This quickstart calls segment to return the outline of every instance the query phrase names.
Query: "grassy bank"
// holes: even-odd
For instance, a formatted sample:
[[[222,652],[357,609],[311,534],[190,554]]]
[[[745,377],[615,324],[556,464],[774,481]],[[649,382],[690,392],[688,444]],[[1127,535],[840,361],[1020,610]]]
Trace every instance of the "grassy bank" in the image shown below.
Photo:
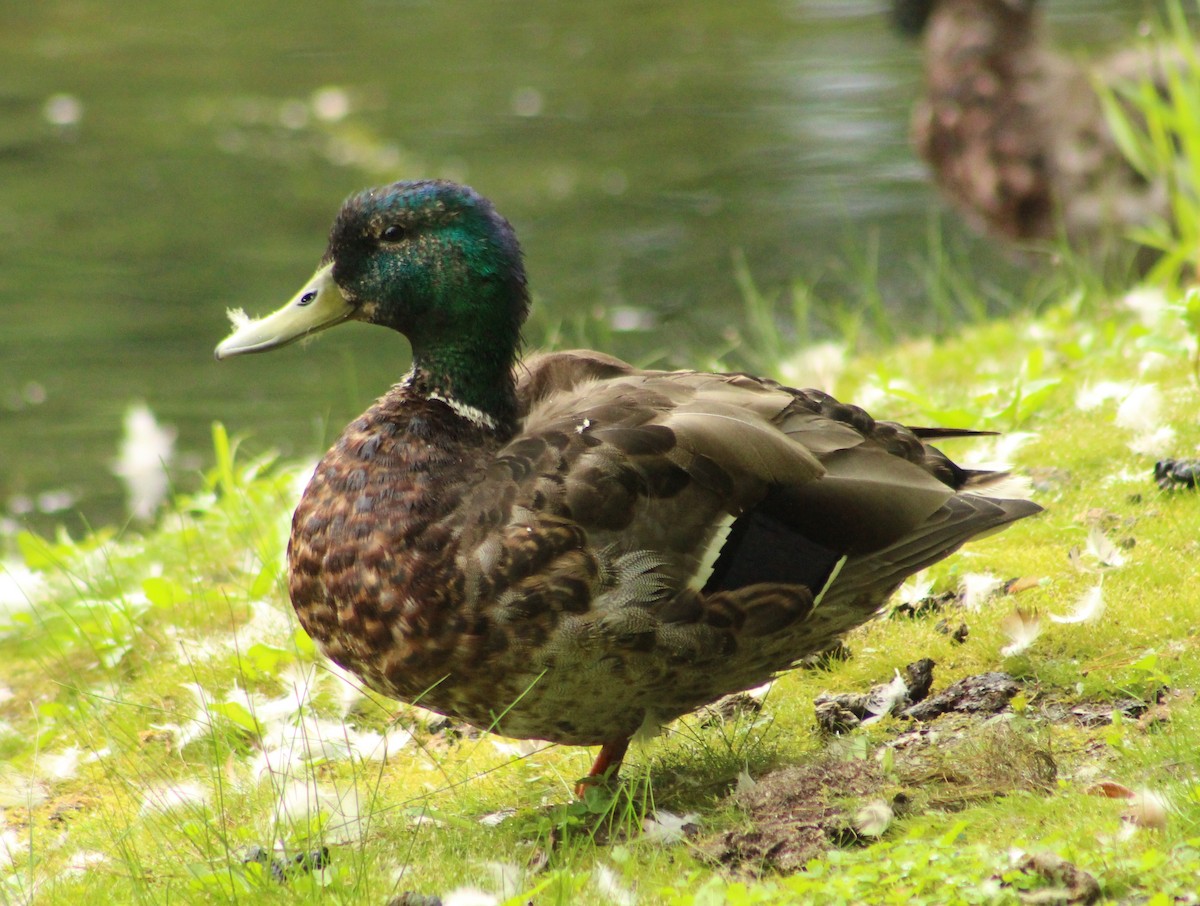
[[[847,360],[831,345],[795,355],[784,345],[756,364],[798,384],[819,383],[879,414],[911,423],[989,428],[1004,436],[946,445],[959,461],[1010,462],[1047,511],[950,559],[897,596],[895,611],[847,639],[850,657],[792,671],[753,702],[681,722],[633,751],[619,795],[593,790],[583,803],[570,796],[592,753],[495,739],[366,693],[320,658],[293,618],[285,595],[283,555],[288,519],[311,464],[246,461],[217,427],[212,468],[201,492],[179,500],[153,531],[6,539],[0,587],[0,902],[277,902],[396,903],[551,903],[1016,902],[1028,890],[1056,886],[1087,893],[1086,871],[1111,902],[1189,903],[1200,874],[1200,705],[1200,499],[1194,489],[1160,490],[1153,465],[1163,457],[1196,457],[1200,439],[1195,354],[1199,324],[1185,301],[1147,290],[1118,299],[1067,298],[1034,315],[978,326],[943,341],[910,341],[873,356]],[[890,714],[834,736],[817,732],[813,701],[821,692],[864,692],[926,656],[934,661],[934,694],[967,676],[1004,671],[1017,686],[1011,701],[988,713],[953,713],[921,723]],[[1056,871],[1024,860],[1041,852],[1067,861]]]

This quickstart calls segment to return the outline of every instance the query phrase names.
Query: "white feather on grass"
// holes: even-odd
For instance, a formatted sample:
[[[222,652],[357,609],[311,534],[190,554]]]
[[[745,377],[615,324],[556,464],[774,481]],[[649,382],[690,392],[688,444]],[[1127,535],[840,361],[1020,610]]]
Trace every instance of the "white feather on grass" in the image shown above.
[[[687,826],[696,826],[699,822],[698,815],[694,813],[678,814],[663,810],[657,810],[652,818],[643,818],[641,841],[662,844],[674,844],[687,838]]]
[[[15,561],[2,561],[0,565],[0,625],[5,622],[4,618],[12,615],[29,611],[46,584],[42,575],[31,570],[22,563]]]
[[[144,816],[155,813],[165,813],[181,809],[199,809],[207,802],[207,792],[197,781],[183,781],[178,783],[168,783],[152,786],[145,790],[139,813]]]
[[[124,418],[124,431],[117,458],[111,466],[112,471],[125,485],[128,512],[136,518],[145,521],[151,520],[164,500],[169,488],[168,468],[174,457],[174,446],[177,432],[174,427],[160,425],[153,413],[144,403],[136,403],[127,408]]]
[[[1097,525],[1093,525],[1089,532],[1086,547],[1087,553],[1096,560],[1101,567],[1108,568],[1118,568],[1124,566],[1127,561],[1127,557],[1121,549],[1109,539],[1102,529]]]
[[[1119,404],[1115,417],[1115,423],[1120,427],[1143,434],[1157,430],[1161,422],[1162,404],[1162,396],[1156,384],[1148,383],[1134,386]]]
[[[442,906],[499,906],[501,900],[495,895],[475,887],[462,887],[450,891],[443,895],[441,899]]]
[[[1085,592],[1078,601],[1070,613],[1064,615],[1050,614],[1049,618],[1053,623],[1066,624],[1087,623],[1097,621],[1103,614],[1105,606],[1101,584],[1097,584]]]
[[[618,906],[633,906],[636,902],[636,895],[632,889],[622,883],[617,873],[607,866],[598,864],[591,874],[591,881],[596,889],[606,902],[612,903]]]
[[[1109,401],[1123,399],[1128,396],[1133,387],[1131,383],[1109,380],[1103,380],[1095,383],[1085,383],[1076,394],[1075,403],[1076,408],[1082,411],[1090,411]]]
[[[293,777],[284,784],[278,796],[270,830],[277,832],[283,824],[285,836],[289,828],[303,836],[319,826],[326,841],[332,843],[348,843],[360,840],[367,829],[367,822],[362,819],[358,787],[353,782],[339,781],[342,786],[311,780],[303,780]]]
[[[1003,585],[1004,580],[997,576],[985,573],[967,573],[962,576],[959,590],[961,595],[962,607],[971,612],[977,612],[982,608],[983,604],[998,592]]]
[[[894,677],[889,683],[872,688],[868,697],[866,711],[872,716],[865,718],[862,722],[863,726],[877,722],[894,710],[896,706],[906,698],[908,691],[907,684],[896,669]]]
[[[1000,626],[1005,635],[1010,639],[1010,644],[1002,648],[1000,654],[1005,657],[1015,656],[1026,651],[1041,634],[1041,624],[1039,616],[1035,611],[1022,609],[1016,608],[1002,620]]]

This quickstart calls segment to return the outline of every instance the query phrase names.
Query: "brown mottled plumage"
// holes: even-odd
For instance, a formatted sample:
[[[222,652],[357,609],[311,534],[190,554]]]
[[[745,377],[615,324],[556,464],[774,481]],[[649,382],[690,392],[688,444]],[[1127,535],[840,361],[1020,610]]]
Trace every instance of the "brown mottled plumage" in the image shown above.
[[[873,419],[817,390],[800,391],[742,374],[642,371],[598,352],[546,354],[514,366],[515,334],[527,304],[519,253],[507,222],[472,191],[446,182],[398,183],[349,200],[333,231],[325,265],[289,306],[269,318],[242,326],[217,349],[220,357],[272,347],[350,316],[401,327],[414,343],[414,370],[350,425],[318,466],[295,513],[289,550],[291,598],[304,627],[330,657],[381,692],[507,735],[603,747],[595,772],[618,765],[631,736],[733,692],[755,686],[873,616],[901,580],[976,537],[1040,509],[1029,501],[987,496],[999,475],[966,471],[924,442],[923,433]],[[508,349],[490,365],[482,355],[455,359],[455,350],[477,339]],[[404,232],[390,230],[396,209],[403,211]]]
[[[1093,80],[1109,85],[1150,80],[1162,85],[1170,57],[1164,48],[1130,49],[1090,66],[1047,47],[1035,0],[893,0],[896,21],[904,31],[921,35],[926,89],[913,114],[912,133],[914,148],[928,164],[941,191],[964,218],[980,232],[1019,241],[1052,239],[1062,232],[1079,245],[1116,237],[1125,229],[1169,214],[1166,186],[1160,182],[1148,183],[1123,157],[1107,125]]]

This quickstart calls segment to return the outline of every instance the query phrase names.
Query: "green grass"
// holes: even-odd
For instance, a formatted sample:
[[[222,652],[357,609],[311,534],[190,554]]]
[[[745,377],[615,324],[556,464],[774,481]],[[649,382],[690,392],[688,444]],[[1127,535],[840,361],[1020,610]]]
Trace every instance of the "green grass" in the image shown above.
[[[1033,580],[1025,592],[986,599],[978,610],[882,619],[849,637],[853,657],[823,669],[794,671],[774,683],[761,713],[713,725],[691,717],[633,751],[619,795],[596,790],[580,803],[570,793],[593,753],[564,747],[534,748],[444,731],[428,715],[365,693],[329,669],[297,626],[286,599],[283,556],[289,517],[308,465],[242,459],[219,426],[214,432],[214,464],[201,491],[178,500],[153,531],[5,539],[0,583],[0,903],[306,902],[383,904],[403,890],[442,895],[459,887],[480,888],[502,903],[1017,902],[1017,891],[1044,883],[1017,869],[1013,851],[1056,853],[1096,876],[1108,901],[1167,902],[1194,889],[1200,866],[1200,710],[1192,693],[1200,683],[1200,495],[1158,490],[1150,473],[1158,455],[1195,456],[1199,441],[1195,297],[1178,293],[1138,312],[1092,288],[1032,313],[972,327],[942,340],[914,339],[847,361],[827,347],[819,363],[823,383],[878,414],[915,424],[967,425],[1029,435],[1013,456],[1017,472],[1032,476],[1046,514],[976,544],[931,571],[934,590],[953,589],[969,574]],[[758,876],[712,863],[713,843],[749,820],[727,796],[742,774],[757,780],[780,765],[813,766],[828,758],[878,765],[887,794],[903,791],[913,804],[870,844],[833,847],[798,872]],[[935,691],[968,674],[1005,669],[1023,688],[1003,725],[947,733],[944,744],[918,764],[892,745],[910,725],[892,717],[832,741],[815,733],[812,700],[821,691],[864,691],[921,655],[936,659]],[[721,362],[800,379],[814,362],[771,336],[771,312],[784,305],[798,322],[810,316],[803,286],[781,299],[764,298],[742,272],[751,316]],[[1163,720],[1086,726],[1049,719],[1048,707],[1131,698],[1162,699]],[[1090,793],[1099,779],[1152,790],[1169,803],[1164,827],[1122,831],[1127,802]],[[1017,606],[1040,613],[1041,632],[1024,651],[1005,657],[1005,620]],[[1093,623],[1052,623],[1101,582],[1105,613]],[[246,860],[256,846],[311,863],[273,878],[269,864]],[[686,815],[696,834],[645,835],[642,820]],[[1056,767],[1049,787],[1027,781],[1028,763],[1043,751]],[[1100,535],[1114,542],[1126,562],[1104,568],[1089,551]],[[991,440],[946,444],[960,461],[988,452]],[[936,629],[940,618],[970,626],[961,646]],[[328,847],[328,867],[312,871],[311,858]],[[958,292],[945,271],[942,297]],[[850,814],[866,803],[836,799]]]

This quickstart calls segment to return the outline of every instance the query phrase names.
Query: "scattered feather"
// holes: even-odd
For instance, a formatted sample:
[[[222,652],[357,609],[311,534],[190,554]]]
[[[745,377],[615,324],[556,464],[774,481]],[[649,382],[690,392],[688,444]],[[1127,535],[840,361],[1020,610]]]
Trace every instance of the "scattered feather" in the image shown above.
[[[1105,606],[1101,584],[1097,584],[1084,593],[1069,614],[1064,615],[1050,614],[1049,619],[1053,622],[1063,624],[1086,623],[1098,620],[1103,614]]]
[[[365,832],[367,823],[362,817],[357,786],[352,783],[340,789],[331,784],[297,780],[293,777],[285,786],[277,800],[275,820],[290,826],[302,835],[319,827],[326,843],[347,843],[360,840]]]
[[[410,731],[402,728],[396,728],[385,734],[380,734],[373,731],[360,731],[347,727],[347,736],[351,753],[367,761],[383,762],[410,745],[414,739]]]
[[[267,601],[257,599],[250,601],[250,619],[239,627],[227,640],[226,649],[229,653],[244,651],[256,643],[277,644],[282,639],[288,638],[292,632],[292,625],[286,613],[279,607]],[[257,562],[252,568],[253,572],[258,572]]]
[[[1126,842],[1133,838],[1138,833],[1138,826],[1130,821],[1122,821],[1116,834],[1110,839],[1116,842]],[[1101,838],[1101,842],[1107,844],[1107,839]]]
[[[892,809],[887,803],[880,801],[875,801],[868,804],[856,812],[853,821],[854,826],[861,836],[872,837],[880,837],[890,825],[894,818],[894,813]]]
[[[21,837],[16,831],[6,828],[0,832],[0,869],[9,869],[13,864],[18,854],[29,849],[29,841]]]
[[[335,686],[340,714],[344,717],[350,713],[357,705],[367,697],[363,682],[348,671],[329,660],[322,665],[335,682]],[[282,617],[282,612],[275,607],[270,608]]]
[[[525,869],[517,864],[493,861],[488,861],[483,866],[492,877],[494,890],[501,900],[511,900],[521,893],[525,886]]]
[[[29,611],[45,584],[45,580],[41,575],[30,570],[24,564],[14,561],[6,561],[0,564],[0,618],[8,617],[15,614]],[[4,622],[0,622],[1,629]]]
[[[653,818],[644,818],[642,822],[643,835],[641,839],[647,842],[663,844],[672,844],[685,840],[690,833],[689,829],[698,826],[698,815],[694,813],[680,815],[661,810],[656,812]]]
[[[632,906],[636,901],[636,896],[632,889],[622,883],[616,872],[604,865],[599,865],[591,872],[591,879],[597,890],[606,901],[621,906]]]
[[[450,891],[441,898],[442,906],[498,906],[502,901],[496,896],[477,888],[463,887]]]
[[[498,811],[486,814],[477,819],[480,825],[492,827],[497,826],[516,814],[516,808],[508,807]]]
[[[915,608],[918,603],[930,597],[933,589],[933,581],[924,578],[927,572],[923,570],[911,577],[901,585],[892,598],[893,607],[904,606]]]
[[[1135,793],[1122,817],[1123,821],[1133,827],[1161,831],[1165,831],[1167,827],[1169,804],[1165,797],[1151,790],[1144,789]]]
[[[1001,621],[1000,627],[1004,633],[1010,640],[1010,644],[1002,648],[1000,654],[1005,657],[1010,657],[1025,652],[1041,634],[1041,623],[1037,612],[1017,607]]]
[[[303,711],[309,703],[309,699],[315,685],[315,672],[311,665],[299,664],[292,664],[284,667],[279,676],[279,680],[284,689],[283,695],[267,699],[252,697],[237,686],[230,700],[236,699],[254,714],[256,720],[265,725],[287,720]]]
[[[1127,558],[1123,551],[1107,537],[1099,525],[1093,525],[1089,531],[1086,547],[1087,553],[1096,560],[1099,565],[1104,568],[1118,568],[1126,564]]]
[[[1106,487],[1122,484],[1142,484],[1145,480],[1145,473],[1143,469],[1135,469],[1127,467],[1103,477],[1102,485]]]
[[[1004,580],[994,575],[982,573],[968,573],[963,575],[960,584],[960,590],[962,606],[969,611],[975,612],[979,611],[984,603],[998,592],[1004,584]]]
[[[45,784],[33,777],[21,773],[11,767],[2,767],[0,771],[0,808],[13,807],[23,807],[31,810],[44,803],[50,797]]]
[[[763,684],[746,690],[741,694],[759,701],[764,700],[774,685],[774,679]]]
[[[862,725],[867,725],[878,721],[893,711],[898,704],[907,700],[908,692],[908,687],[897,669],[893,678],[889,683],[876,686],[871,689],[867,699],[866,711],[869,716],[862,720]]]
[[[1145,327],[1154,328],[1158,325],[1171,309],[1171,303],[1166,293],[1160,287],[1141,286],[1131,290],[1122,298],[1121,303],[1125,308],[1136,315]]]
[[[124,431],[117,458],[112,465],[112,472],[121,480],[125,487],[128,510],[133,517],[147,521],[152,518],[166,497],[169,487],[168,468],[174,457],[174,446],[177,432],[174,427],[160,425],[151,410],[143,402],[128,406],[124,418]]]
[[[1014,466],[1020,448],[1038,437],[1038,433],[1015,431],[995,436],[978,439],[969,456],[969,468],[1007,474],[1004,478],[988,481],[987,488],[990,496],[1013,497],[1029,497],[1032,486],[1028,478],[1010,473]]]
[[[1089,411],[1098,407],[1106,402],[1123,399],[1129,395],[1134,386],[1130,383],[1110,380],[1104,380],[1093,384],[1085,383],[1076,394],[1075,403],[1076,408],[1082,411]]]
[[[70,747],[56,754],[42,753],[37,757],[36,764],[38,771],[43,777],[55,781],[62,781],[72,779],[77,775],[80,762],[80,749],[76,747]]]
[[[207,800],[207,791],[196,781],[184,781],[177,784],[168,783],[148,788],[144,793],[139,812],[143,816],[153,813],[164,813],[180,809],[202,808]]]
[[[1157,385],[1151,383],[1138,385],[1132,388],[1118,407],[1114,422],[1120,427],[1143,434],[1155,431],[1161,423],[1162,397]]]
[[[516,758],[523,758],[529,756],[549,747],[551,743],[541,740],[521,740],[493,737],[491,741],[496,750],[501,753]]]
[[[1162,425],[1151,430],[1138,433],[1128,442],[1128,446],[1131,451],[1140,455],[1152,458],[1161,458],[1172,450],[1175,444],[1176,432],[1174,428],[1168,425]]]

